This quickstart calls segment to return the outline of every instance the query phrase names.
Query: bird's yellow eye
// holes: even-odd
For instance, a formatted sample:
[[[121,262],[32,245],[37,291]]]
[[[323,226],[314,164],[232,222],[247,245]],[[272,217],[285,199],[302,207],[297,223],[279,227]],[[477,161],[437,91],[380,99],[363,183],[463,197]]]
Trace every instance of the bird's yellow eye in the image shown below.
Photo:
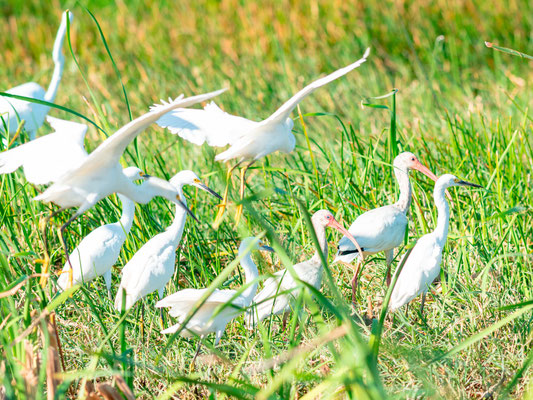
[[[457,178],[455,179],[454,180],[455,183],[459,183],[461,181]]]
[[[143,171],[139,171],[139,176],[143,177],[144,175],[145,177],[145,173]]]
[[[197,184],[202,182],[200,180],[195,178],[194,181],[194,183],[198,183]]]
[[[176,199],[179,201],[181,201],[179,193],[177,196],[176,194]]]

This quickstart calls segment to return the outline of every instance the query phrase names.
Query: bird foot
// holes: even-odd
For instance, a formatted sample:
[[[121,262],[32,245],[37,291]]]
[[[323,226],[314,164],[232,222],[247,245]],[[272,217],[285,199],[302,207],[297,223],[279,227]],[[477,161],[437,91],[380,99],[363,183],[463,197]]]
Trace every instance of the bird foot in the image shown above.
[[[215,220],[213,224],[213,228],[215,229],[219,227],[223,219],[224,214],[226,209],[226,203],[224,202],[218,205],[219,209],[215,218]]]
[[[49,274],[49,269],[50,259],[48,255],[49,254],[45,254],[44,259],[39,259],[34,261],[37,263],[41,263],[42,265],[41,272],[41,276],[39,282],[42,288],[44,288],[47,282],[47,281]]]
[[[243,206],[242,204],[237,206],[237,210],[235,216],[235,223],[234,227],[236,228],[238,225],[242,216],[243,212]]]

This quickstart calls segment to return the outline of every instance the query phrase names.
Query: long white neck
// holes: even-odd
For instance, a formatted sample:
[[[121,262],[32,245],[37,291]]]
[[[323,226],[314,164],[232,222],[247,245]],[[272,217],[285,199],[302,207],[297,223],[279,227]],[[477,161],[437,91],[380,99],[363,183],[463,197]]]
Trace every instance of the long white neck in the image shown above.
[[[166,232],[169,232],[172,236],[172,240],[175,244],[176,248],[178,246],[180,241],[183,234],[184,229],[187,217],[187,212],[179,205],[175,205],[175,215],[173,223],[167,228]],[[187,205],[186,200],[184,196],[183,197],[182,187],[179,187],[178,191],[179,191],[182,202],[186,207]]]
[[[120,224],[123,228],[126,234],[130,232],[133,223],[135,212],[135,203],[129,199],[125,196],[118,194],[122,204],[122,214],[120,220]]]
[[[434,199],[436,207],[437,207],[438,215],[437,225],[434,231],[437,240],[441,246],[444,246],[447,237],[449,225],[450,212],[448,203],[445,197],[445,191],[447,187],[443,185],[436,184],[434,190]]]
[[[411,203],[412,194],[412,190],[410,182],[409,177],[408,171],[404,168],[396,165],[394,165],[394,170],[396,178],[398,182],[400,191],[400,195],[398,200],[395,204],[403,213],[407,213]]]
[[[259,275],[257,267],[253,260],[251,255],[251,251],[248,251],[246,255],[242,258],[240,263],[244,271],[245,275],[245,283],[248,284],[256,279]],[[258,287],[258,283],[256,281],[244,290],[241,295],[245,299],[247,303],[251,303],[257,291]],[[243,242],[239,249],[239,254],[246,250],[246,245],[243,249]]]
[[[313,227],[315,231],[319,244],[319,246],[325,258],[327,259],[328,251],[328,246],[326,237],[326,233],[325,226],[321,224],[316,223],[315,224],[313,220]],[[316,250],[311,260],[316,262],[320,262],[321,261],[319,252]]]
[[[62,21],[57,33],[53,49],[53,60],[55,65],[54,68],[52,79],[46,92],[43,100],[50,102],[54,102],[62,75],[64,67],[64,57],[61,50],[66,33],[66,15],[64,14],[62,18]]]

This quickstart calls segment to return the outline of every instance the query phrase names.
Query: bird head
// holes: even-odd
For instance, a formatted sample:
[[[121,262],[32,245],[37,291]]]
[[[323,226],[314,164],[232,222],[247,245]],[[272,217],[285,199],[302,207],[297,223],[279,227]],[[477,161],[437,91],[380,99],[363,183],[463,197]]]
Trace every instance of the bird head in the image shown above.
[[[138,180],[144,180],[150,177],[149,175],[145,174],[142,170],[137,167],[128,167],[123,169],[123,172],[126,177],[133,181]]]
[[[451,174],[445,174],[440,177],[439,177],[435,186],[437,189],[437,186],[447,188],[447,187],[458,186],[468,186],[478,188],[482,188],[483,186],[473,183],[462,180]]]
[[[410,152],[403,152],[397,156],[394,160],[394,166],[404,171],[417,170],[425,175],[434,181],[437,181],[438,178],[429,168],[422,164],[414,154]]]
[[[203,183],[197,175],[197,174],[190,170],[184,170],[179,172],[172,178],[171,177],[170,183],[177,189],[181,191],[181,188],[185,185],[191,185],[197,187],[202,190],[203,190],[220,199],[223,198],[216,192]]]
[[[331,212],[327,210],[319,210],[313,215],[311,219],[316,232],[316,226],[331,227],[335,229],[341,233],[349,239],[356,247],[360,251],[360,255],[364,253],[354,237],[350,234],[348,230],[346,229],[336,220]]]

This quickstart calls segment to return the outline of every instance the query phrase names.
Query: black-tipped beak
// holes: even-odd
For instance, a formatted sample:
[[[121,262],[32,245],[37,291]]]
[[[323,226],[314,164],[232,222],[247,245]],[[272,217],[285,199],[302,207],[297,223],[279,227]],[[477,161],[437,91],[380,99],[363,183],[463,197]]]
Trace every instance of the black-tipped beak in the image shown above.
[[[265,251],[271,252],[275,252],[275,251],[272,247],[264,245],[262,245],[258,247],[260,248],[258,249]]]
[[[483,188],[483,186],[473,183],[462,180],[457,181],[457,184],[463,186],[467,186],[479,188]]]
[[[199,223],[200,222],[191,210],[178,198],[176,198],[174,202],[182,207],[195,221]]]
[[[221,200],[222,200],[222,197],[216,192],[203,183],[202,182],[198,182],[194,185],[201,189],[207,192]]]
[[[142,180],[146,180],[152,177],[152,176],[143,172],[140,172],[139,175]]]

